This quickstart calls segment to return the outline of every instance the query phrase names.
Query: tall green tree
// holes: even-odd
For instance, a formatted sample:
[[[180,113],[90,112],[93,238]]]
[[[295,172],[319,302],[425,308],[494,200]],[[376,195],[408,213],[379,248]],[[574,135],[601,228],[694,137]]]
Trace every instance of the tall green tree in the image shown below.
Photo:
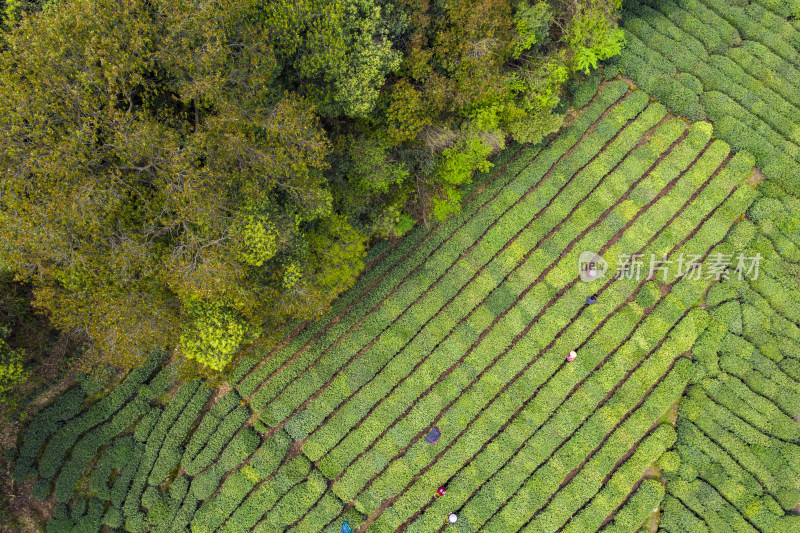
[[[64,0],[45,2],[10,2],[0,53],[0,255],[5,266],[33,286],[34,305],[47,312],[56,327],[86,332],[93,342],[92,354],[122,366],[133,366],[153,347],[177,347],[180,353],[214,370],[222,369],[250,340],[271,334],[288,319],[317,317],[362,269],[365,246],[373,239],[403,234],[417,221],[441,220],[459,208],[461,185],[491,166],[488,158],[508,141],[537,142],[560,127],[565,80],[617,52],[623,39],[616,25],[618,0],[247,0]]]
[[[26,379],[27,373],[24,368],[23,364],[24,360],[24,354],[19,350],[12,349],[6,342],[5,337],[10,334],[10,330],[0,323],[0,401],[4,401],[4,395],[20,384]]]
[[[399,65],[400,55],[388,38],[389,10],[378,5],[372,0],[277,0],[264,3],[263,21],[283,69],[282,75],[290,88],[304,94],[315,103],[323,116],[365,117],[373,110],[387,74]]]
[[[7,265],[35,284],[35,304],[50,312],[57,326],[88,331],[97,349],[118,364],[134,365],[148,348],[183,343],[185,354],[220,369],[242,341],[293,316],[312,317],[352,281],[359,268],[365,237],[334,212],[323,173],[331,146],[310,102],[300,95],[275,89],[274,77],[279,70],[257,3],[180,0],[67,0],[37,16],[28,17],[7,37],[8,47],[0,55],[0,250]],[[226,336],[223,357],[197,348],[220,340],[202,336]],[[336,250],[341,255],[335,260],[320,257],[320,250]],[[222,316],[227,326],[208,327]],[[248,335],[226,334],[222,331],[248,331]]]

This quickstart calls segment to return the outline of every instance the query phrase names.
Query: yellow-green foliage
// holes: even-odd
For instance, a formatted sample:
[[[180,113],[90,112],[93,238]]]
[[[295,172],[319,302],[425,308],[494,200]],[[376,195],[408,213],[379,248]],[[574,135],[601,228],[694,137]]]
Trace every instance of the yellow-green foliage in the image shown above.
[[[250,335],[250,328],[234,310],[216,303],[192,302],[188,307],[193,319],[189,326],[181,336],[180,342],[182,351],[187,358],[195,360],[215,370],[222,370],[231,359],[234,354]]]
[[[241,250],[239,253],[239,259],[243,262],[249,265],[259,267],[272,258],[278,250],[277,240],[278,234],[273,223],[271,223],[267,217],[262,216],[248,215],[242,222],[240,230]]]
[[[573,70],[588,73],[590,68],[597,68],[598,62],[620,54],[625,42],[624,31],[616,26],[616,13],[613,8],[619,8],[622,0],[615,0],[613,6],[603,2],[592,0],[591,4],[582,6],[580,10],[573,20],[567,40],[571,49],[574,53],[573,64]]]
[[[439,220],[443,220],[453,213],[458,211],[461,195],[454,187],[465,183],[469,183],[472,173],[476,171],[488,172],[492,165],[487,159],[493,148],[485,139],[471,132],[458,145],[444,149],[438,170],[438,174],[443,184],[444,198],[434,198],[433,203],[435,217]]]
[[[11,349],[1,337],[0,340],[0,395],[9,391],[16,385],[25,380],[27,374],[24,369],[23,364],[23,352]]]
[[[561,126],[563,84],[576,67],[608,57],[619,47],[615,0],[534,1],[474,0],[389,2],[382,0],[284,0],[229,2],[62,0],[56,9],[41,9],[49,0],[8,0],[0,74],[0,263],[32,284],[35,303],[59,330],[82,330],[91,340],[90,355],[132,369],[153,346],[175,346],[199,335],[182,305],[189,301],[222,302],[257,330],[274,331],[274,325],[321,315],[360,272],[363,244],[408,231],[415,222],[454,214],[472,171],[488,168],[487,156],[513,137],[519,143],[537,143]]]
[[[473,170],[488,171],[492,164],[486,159],[491,152],[492,148],[486,141],[476,136],[470,136],[464,141],[463,145],[446,149],[443,153],[443,160],[439,170],[439,174],[444,182],[457,185],[468,182]]]
[[[532,5],[522,2],[518,5],[518,10],[514,17],[514,21],[516,26],[518,36],[514,44],[513,58],[518,58],[521,54],[535,45],[540,43],[545,39],[553,17],[553,11],[551,6],[547,2],[539,1]]]

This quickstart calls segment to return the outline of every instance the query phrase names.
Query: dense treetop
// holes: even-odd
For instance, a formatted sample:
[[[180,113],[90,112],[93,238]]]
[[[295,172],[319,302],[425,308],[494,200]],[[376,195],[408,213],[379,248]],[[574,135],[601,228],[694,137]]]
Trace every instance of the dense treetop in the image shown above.
[[[0,267],[33,284],[34,302],[62,329],[84,331],[93,341],[93,355],[120,366],[134,366],[151,348],[177,346],[185,356],[220,371],[247,342],[269,335],[288,319],[317,317],[361,272],[366,246],[375,239],[400,235],[416,221],[443,219],[459,207],[459,188],[474,171],[489,168],[488,157],[510,139],[533,143],[559,128],[562,87],[573,73],[587,70],[621,50],[622,33],[616,26],[618,0],[505,1],[501,0],[241,0],[64,0],[48,3],[6,2],[0,74]]]

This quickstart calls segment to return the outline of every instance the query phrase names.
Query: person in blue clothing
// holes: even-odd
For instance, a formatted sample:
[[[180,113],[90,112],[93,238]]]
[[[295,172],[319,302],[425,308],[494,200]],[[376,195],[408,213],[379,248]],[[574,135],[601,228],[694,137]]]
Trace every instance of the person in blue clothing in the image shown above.
[[[341,533],[354,533],[349,525],[348,521],[344,521],[341,528]]]
[[[597,299],[596,294],[591,296],[586,299],[586,305],[590,305],[596,303],[597,303]]]
[[[441,432],[438,427],[434,427],[424,439],[425,442],[429,444],[436,444],[441,436]]]

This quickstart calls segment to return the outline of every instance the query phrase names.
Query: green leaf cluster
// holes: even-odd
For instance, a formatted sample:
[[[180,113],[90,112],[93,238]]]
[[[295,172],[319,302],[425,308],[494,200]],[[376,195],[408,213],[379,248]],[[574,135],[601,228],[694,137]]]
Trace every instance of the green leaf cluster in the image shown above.
[[[405,234],[417,221],[442,220],[457,212],[472,175],[489,169],[488,157],[504,148],[508,139],[536,144],[564,123],[558,111],[568,76],[618,51],[617,4],[612,0],[513,2],[497,0],[457,0],[452,2],[353,0],[194,2],[187,0],[68,0],[17,18],[20,2],[9,3],[0,66],[0,246],[3,265],[32,285],[34,305],[46,311],[57,328],[84,332],[92,340],[86,360],[133,368],[154,348],[179,346],[186,357],[212,372],[222,370],[252,339],[281,330],[289,320],[317,318],[360,274],[367,245],[380,238]]]
[[[181,336],[181,350],[187,358],[196,360],[214,370],[222,370],[230,361],[235,353],[250,335],[247,324],[239,317],[235,311],[215,303],[207,304],[196,302],[190,308],[192,320]]]

